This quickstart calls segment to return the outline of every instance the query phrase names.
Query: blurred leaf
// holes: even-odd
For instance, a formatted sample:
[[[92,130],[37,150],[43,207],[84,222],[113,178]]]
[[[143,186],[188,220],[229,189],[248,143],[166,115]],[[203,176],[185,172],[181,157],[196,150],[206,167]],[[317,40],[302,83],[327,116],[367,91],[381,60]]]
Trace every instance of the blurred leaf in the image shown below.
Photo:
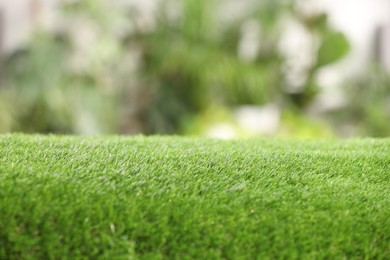
[[[326,32],[328,29],[328,15],[325,13],[321,13],[317,15],[313,15],[306,17],[300,17],[300,18],[308,29],[312,31],[313,30],[322,32]]]
[[[345,56],[350,51],[350,46],[348,41],[344,34],[337,32],[328,32],[322,37],[324,37],[317,54],[317,61],[316,68],[320,67],[325,66],[337,61]]]
[[[181,23],[182,27],[181,32],[183,36],[191,40],[198,41],[203,41],[207,40],[210,41],[215,25],[213,21],[213,0],[182,0],[183,5],[183,17]]]

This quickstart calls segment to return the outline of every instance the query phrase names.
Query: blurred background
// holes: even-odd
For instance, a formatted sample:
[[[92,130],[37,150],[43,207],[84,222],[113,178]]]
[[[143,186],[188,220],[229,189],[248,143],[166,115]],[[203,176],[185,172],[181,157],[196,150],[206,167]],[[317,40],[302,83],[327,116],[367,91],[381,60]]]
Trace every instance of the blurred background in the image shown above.
[[[166,134],[195,135],[226,138],[269,136],[303,138],[368,136],[377,137],[390,136],[390,0],[137,0],[0,0],[0,133],[11,132],[77,134]]]

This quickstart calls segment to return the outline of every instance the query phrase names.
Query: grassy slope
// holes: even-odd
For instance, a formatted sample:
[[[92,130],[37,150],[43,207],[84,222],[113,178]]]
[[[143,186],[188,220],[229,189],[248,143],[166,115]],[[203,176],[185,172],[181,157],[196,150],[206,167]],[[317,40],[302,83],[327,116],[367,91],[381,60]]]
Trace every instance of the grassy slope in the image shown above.
[[[96,138],[10,135],[0,136],[0,259],[57,258],[106,257],[111,259],[156,258],[166,257],[179,259],[186,258],[210,259],[215,258],[263,258],[355,258],[390,259],[390,140],[319,141],[313,142],[252,140],[248,141],[217,141],[200,139],[165,137],[100,137]]]

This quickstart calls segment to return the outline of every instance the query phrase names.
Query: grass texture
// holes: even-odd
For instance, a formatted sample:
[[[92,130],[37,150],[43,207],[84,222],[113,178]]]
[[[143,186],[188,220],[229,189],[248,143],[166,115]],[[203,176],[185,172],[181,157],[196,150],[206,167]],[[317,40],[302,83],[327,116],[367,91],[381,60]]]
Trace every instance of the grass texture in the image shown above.
[[[390,259],[390,140],[306,141],[266,140],[243,140],[229,141],[176,137],[69,137],[30,135],[2,135],[0,139],[0,259],[259,259]]]

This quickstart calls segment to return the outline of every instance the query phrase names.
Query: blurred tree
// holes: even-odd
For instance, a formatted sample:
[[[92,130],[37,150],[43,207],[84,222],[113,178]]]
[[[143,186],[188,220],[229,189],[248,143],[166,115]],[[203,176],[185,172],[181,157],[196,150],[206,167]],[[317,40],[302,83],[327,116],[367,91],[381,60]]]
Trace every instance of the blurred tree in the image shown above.
[[[282,116],[288,119],[288,126],[294,125],[290,121],[305,122],[305,110],[315,97],[319,89],[315,77],[318,69],[339,60],[348,52],[349,46],[344,36],[329,27],[325,15],[306,15],[297,10],[295,1],[248,1],[248,8],[242,13],[226,16],[226,7],[233,2],[219,0],[171,0],[161,1],[153,23],[147,26],[137,21],[138,11],[130,6],[122,6],[120,1],[97,0],[69,1],[63,7],[62,25],[58,33],[38,32],[24,51],[12,54],[4,60],[6,78],[1,91],[0,106],[8,108],[0,113],[0,131],[15,131],[73,133],[89,134],[94,133],[128,133],[141,132],[149,134],[183,133],[194,132],[187,126],[192,125],[199,127],[198,121],[206,113],[215,108],[225,111],[240,105],[259,105],[274,102],[284,111],[292,110],[297,116]],[[283,25],[283,18],[287,16],[292,17],[311,35],[315,53],[314,61],[305,71],[305,79],[297,90],[292,92],[285,87],[290,83],[283,68],[287,58],[281,54],[279,46]]]
[[[119,52],[119,44],[116,43],[117,39],[112,37],[115,31],[116,12],[106,16],[108,4],[105,0],[97,1],[80,1],[64,6],[63,27],[57,32],[46,32],[38,29],[32,38],[28,46],[10,55],[4,59],[4,70],[6,77],[3,83],[5,87],[1,92],[2,96],[11,101],[6,112],[12,119],[5,131],[72,133],[80,134],[113,133],[117,131],[118,125],[118,92],[111,79],[116,76],[114,72]],[[83,35],[83,29],[92,30],[92,42],[86,48],[82,44],[89,35]],[[78,21],[77,27],[73,26],[73,19]]]
[[[336,32],[329,27],[325,15],[306,16],[296,10],[294,1],[262,1],[251,6],[245,14],[231,19],[224,19],[218,16],[227,1],[204,1],[187,0],[164,2],[161,6],[155,29],[145,33],[140,30],[138,34],[129,36],[129,42],[142,47],[142,64],[139,70],[143,80],[142,86],[148,86],[149,90],[144,91],[151,93],[147,109],[142,116],[148,133],[174,133],[189,128],[184,125],[200,114],[212,107],[224,106],[229,107],[246,104],[262,105],[268,102],[276,102],[284,109],[297,108],[302,114],[315,97],[319,89],[315,77],[319,68],[337,61],[347,54],[349,47],[347,40],[341,33]],[[280,53],[278,46],[280,40],[282,16],[292,16],[312,35],[313,43],[319,46],[314,62],[306,71],[306,79],[297,92],[290,92],[284,87],[288,81],[282,69],[285,59]],[[251,55],[247,57],[240,55],[240,48],[245,36],[245,27],[248,23],[253,27],[248,29],[255,32],[255,49]],[[170,17],[170,6],[174,2],[181,10],[179,17]]]

